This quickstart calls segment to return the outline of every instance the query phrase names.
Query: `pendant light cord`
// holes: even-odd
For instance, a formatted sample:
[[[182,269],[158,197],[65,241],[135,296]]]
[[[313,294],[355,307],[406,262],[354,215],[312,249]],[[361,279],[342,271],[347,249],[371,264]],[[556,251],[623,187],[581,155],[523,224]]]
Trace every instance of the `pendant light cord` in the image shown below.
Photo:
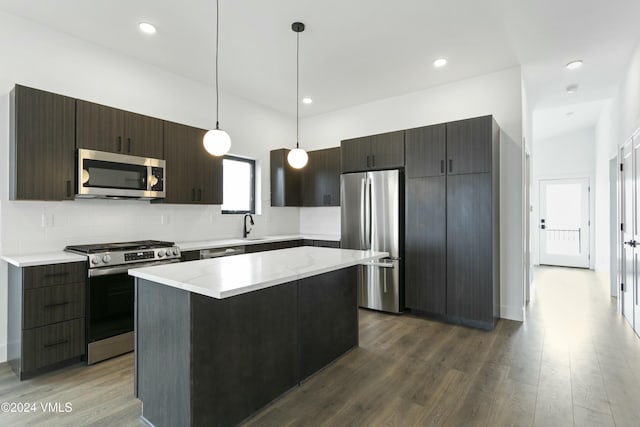
[[[218,41],[219,37],[219,2],[220,1],[216,0],[216,35],[215,58],[215,75],[216,97],[216,129],[219,129],[219,98],[218,69],[218,55],[219,45]]]
[[[297,32],[297,37],[296,60],[296,148],[299,148],[299,39],[301,33]]]

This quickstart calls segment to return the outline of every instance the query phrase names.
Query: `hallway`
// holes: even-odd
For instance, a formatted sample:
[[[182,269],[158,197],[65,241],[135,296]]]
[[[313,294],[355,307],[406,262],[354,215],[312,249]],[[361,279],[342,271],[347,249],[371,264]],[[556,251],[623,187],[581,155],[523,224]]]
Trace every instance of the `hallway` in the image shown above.
[[[535,271],[536,296],[526,310],[525,336],[533,364],[539,364],[540,370],[535,417],[536,424],[545,426],[564,419],[570,422],[572,406],[575,425],[630,425],[638,425],[640,417],[640,340],[616,309],[616,300],[609,296],[608,276],[598,274],[588,270],[556,267],[538,267]]]

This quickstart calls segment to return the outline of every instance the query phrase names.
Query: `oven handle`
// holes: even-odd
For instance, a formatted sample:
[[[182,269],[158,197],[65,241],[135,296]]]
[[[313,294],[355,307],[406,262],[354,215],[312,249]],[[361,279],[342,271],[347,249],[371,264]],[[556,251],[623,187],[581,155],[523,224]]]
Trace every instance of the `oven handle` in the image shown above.
[[[147,267],[167,264],[180,262],[180,259],[174,259],[170,260],[144,263],[124,265],[120,266],[108,267],[90,270],[88,272],[88,277],[95,277],[125,273],[130,269]]]

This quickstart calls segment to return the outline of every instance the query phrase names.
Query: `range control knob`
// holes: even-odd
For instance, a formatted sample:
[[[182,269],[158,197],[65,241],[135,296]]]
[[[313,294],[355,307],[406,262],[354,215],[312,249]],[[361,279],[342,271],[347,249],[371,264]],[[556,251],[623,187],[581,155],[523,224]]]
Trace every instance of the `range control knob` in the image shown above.
[[[105,255],[102,257],[102,261],[105,263],[109,263],[111,259],[110,255]]]
[[[162,249],[157,252],[158,257],[163,258],[165,254],[165,250],[163,249]]]
[[[95,265],[96,264],[98,264],[101,260],[102,259],[98,256],[94,256],[93,258],[92,256],[91,263]]]
[[[177,248],[173,248],[173,255],[178,256],[179,254],[179,249]]]

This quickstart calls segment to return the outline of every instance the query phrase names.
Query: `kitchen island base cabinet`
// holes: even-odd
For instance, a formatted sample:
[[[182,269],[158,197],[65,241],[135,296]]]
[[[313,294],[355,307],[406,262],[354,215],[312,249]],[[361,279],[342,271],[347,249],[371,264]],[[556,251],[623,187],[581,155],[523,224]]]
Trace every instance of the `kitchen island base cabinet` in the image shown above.
[[[143,403],[143,418],[154,426],[225,426],[236,425],[303,380],[358,344],[358,321],[356,291],[357,267],[350,267],[224,299],[217,299],[136,278],[136,325],[135,380],[136,394]]]
[[[358,332],[357,289],[355,285],[357,278],[357,273],[351,268],[311,277],[298,281],[298,313],[300,349],[300,380],[307,378],[358,344]]]

